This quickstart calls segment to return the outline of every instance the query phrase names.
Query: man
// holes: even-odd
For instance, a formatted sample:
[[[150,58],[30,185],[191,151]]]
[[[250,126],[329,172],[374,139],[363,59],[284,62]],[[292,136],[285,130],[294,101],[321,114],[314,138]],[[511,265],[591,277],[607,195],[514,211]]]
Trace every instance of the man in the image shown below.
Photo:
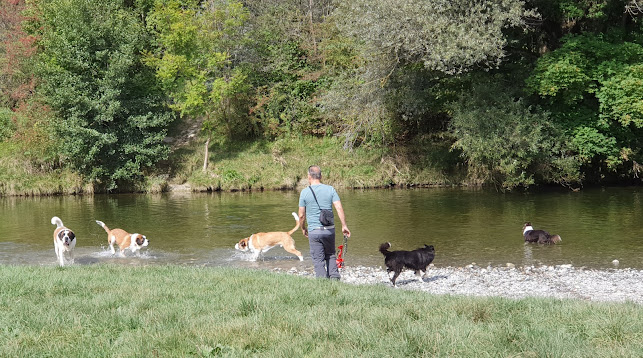
[[[331,209],[333,205],[341,222],[343,234],[350,237],[351,233],[346,224],[344,212],[339,196],[332,186],[321,183],[322,174],[319,166],[314,165],[309,167],[308,172],[308,178],[309,186],[301,191],[299,201],[299,219],[303,234],[309,239],[310,251],[314,267],[316,277],[339,279],[340,275],[336,264],[335,237],[335,225],[323,226],[320,220],[320,214],[322,209]]]

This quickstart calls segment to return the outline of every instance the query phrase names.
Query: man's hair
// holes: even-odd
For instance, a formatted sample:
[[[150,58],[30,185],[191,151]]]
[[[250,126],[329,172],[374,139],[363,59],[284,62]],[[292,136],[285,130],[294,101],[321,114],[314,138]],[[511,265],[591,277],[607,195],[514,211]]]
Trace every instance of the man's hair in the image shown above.
[[[308,169],[308,173],[311,177],[313,179],[321,180],[322,175],[320,167],[316,165],[311,165]]]

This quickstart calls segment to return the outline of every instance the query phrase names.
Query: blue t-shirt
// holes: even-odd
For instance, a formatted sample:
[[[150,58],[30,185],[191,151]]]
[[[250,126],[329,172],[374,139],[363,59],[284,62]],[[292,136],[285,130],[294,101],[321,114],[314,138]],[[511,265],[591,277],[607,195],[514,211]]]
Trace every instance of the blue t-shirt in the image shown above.
[[[332,186],[324,184],[316,184],[303,189],[300,194],[299,203],[299,207],[306,207],[306,213],[307,229],[312,230],[322,226],[319,220],[321,209],[332,209],[332,203],[340,200],[340,199],[336,191]],[[318,206],[312,193],[310,187],[314,190],[319,206]]]

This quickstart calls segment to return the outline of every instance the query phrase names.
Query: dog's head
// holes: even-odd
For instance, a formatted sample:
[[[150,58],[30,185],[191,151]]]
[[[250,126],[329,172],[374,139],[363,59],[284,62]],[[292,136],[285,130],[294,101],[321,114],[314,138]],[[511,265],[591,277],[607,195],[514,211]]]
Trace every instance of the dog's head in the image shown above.
[[[525,222],[523,226],[523,230],[525,230],[528,226],[532,226],[533,225],[529,222]]]
[[[71,230],[67,229],[63,229],[57,234],[57,238],[60,242],[66,246],[69,246],[75,239],[75,235]]]
[[[132,237],[132,243],[136,246],[140,248],[145,247],[149,245],[149,241],[146,237],[146,236],[136,233],[133,233],[131,239]]]
[[[425,244],[423,249],[430,252],[434,252],[435,250],[433,245],[427,245]]]
[[[246,237],[248,238],[241,239],[236,245],[235,243],[235,249],[239,250],[244,252],[249,250],[249,241],[250,237]]]

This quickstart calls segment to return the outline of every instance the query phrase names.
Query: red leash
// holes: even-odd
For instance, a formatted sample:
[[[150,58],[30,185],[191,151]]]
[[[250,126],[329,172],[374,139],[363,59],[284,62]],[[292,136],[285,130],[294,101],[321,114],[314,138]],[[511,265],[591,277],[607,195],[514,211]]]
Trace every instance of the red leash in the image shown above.
[[[347,250],[347,239],[348,239],[346,235],[344,235],[344,238],[343,245],[338,246],[338,252],[336,262],[338,268],[344,268],[344,256]]]

